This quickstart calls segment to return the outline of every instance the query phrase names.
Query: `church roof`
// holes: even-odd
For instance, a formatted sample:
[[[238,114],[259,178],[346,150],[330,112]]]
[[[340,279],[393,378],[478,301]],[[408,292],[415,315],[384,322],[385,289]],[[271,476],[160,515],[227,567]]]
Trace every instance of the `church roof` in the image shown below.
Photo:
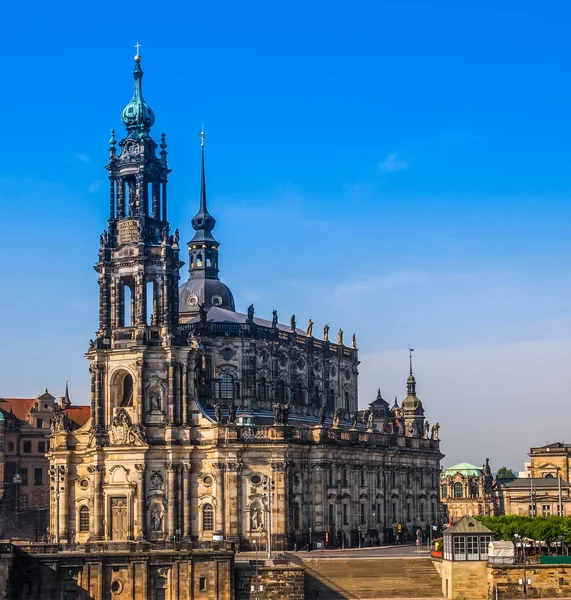
[[[78,405],[76,406],[70,406],[64,410],[65,413],[69,419],[75,423],[80,427],[84,425],[91,417],[91,409],[89,405]]]
[[[452,466],[442,471],[441,477],[451,476],[459,472],[463,475],[470,476],[479,476],[483,474],[482,468],[471,464],[466,462],[462,462]]]
[[[249,322],[246,314],[218,307],[212,307],[207,313],[207,322],[233,323],[242,324]],[[260,318],[254,316],[253,321],[257,325],[265,327],[271,327],[273,322]],[[291,332],[291,326],[278,323],[276,328],[281,331],[287,332]],[[299,328],[296,328],[296,334],[305,336],[307,332]],[[199,322],[199,318],[198,316],[189,322],[194,323]]]

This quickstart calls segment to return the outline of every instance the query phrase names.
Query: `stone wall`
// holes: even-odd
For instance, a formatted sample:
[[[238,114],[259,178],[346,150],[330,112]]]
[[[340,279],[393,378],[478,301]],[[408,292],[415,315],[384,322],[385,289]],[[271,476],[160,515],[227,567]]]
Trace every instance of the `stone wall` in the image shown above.
[[[444,597],[453,600],[485,600],[488,596],[488,588],[486,580],[487,576],[487,562],[483,561],[453,561],[443,560],[440,573],[442,578],[442,590]]]
[[[566,598],[571,597],[571,565],[528,565],[526,569],[526,577],[532,581],[528,587],[527,598]],[[522,586],[519,585],[519,578],[523,579],[523,565],[508,565],[500,567],[488,567],[488,594],[495,599],[495,588],[498,587],[498,600],[506,599],[519,598],[523,596]]]
[[[12,569],[13,557],[13,547],[9,544],[4,544],[0,543],[0,600],[9,600],[10,596],[10,577]]]
[[[258,595],[261,600],[304,600],[304,569],[294,565],[281,567],[260,567],[258,571],[259,584],[263,587],[263,591]],[[235,600],[255,600],[256,594],[250,587],[256,583],[256,570],[248,565],[237,564],[235,571]]]

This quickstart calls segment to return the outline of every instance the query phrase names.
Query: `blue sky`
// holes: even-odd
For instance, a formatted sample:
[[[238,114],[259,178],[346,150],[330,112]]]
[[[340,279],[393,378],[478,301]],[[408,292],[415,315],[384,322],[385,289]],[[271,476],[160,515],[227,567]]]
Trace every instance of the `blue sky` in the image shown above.
[[[571,49],[568,43],[569,2],[401,2],[200,3],[157,8],[155,3],[12,3],[3,10],[1,119],[0,206],[3,221],[0,308],[0,396],[34,396],[46,386],[59,396],[68,377],[75,402],[88,403],[88,370],[82,355],[97,326],[97,281],[92,269],[107,211],[106,164],[110,128],[122,132],[120,112],[131,96],[134,43],[142,43],[145,98],[156,112],[155,137],[166,131],[171,169],[169,215],[185,241],[191,238],[190,221],[198,202],[201,121],[205,122],[209,200],[221,246],[221,277],[233,290],[238,310],[254,302],[257,314],[269,316],[275,307],[286,323],[294,311],[302,324],[311,316],[319,330],[324,323],[357,335],[361,352],[361,405],[373,398],[379,385],[387,398],[404,397],[408,346],[414,345],[418,390],[430,422],[440,421],[445,465],[465,461],[521,468],[529,447],[566,438],[571,410],[569,398],[571,244],[568,232],[571,219]]]

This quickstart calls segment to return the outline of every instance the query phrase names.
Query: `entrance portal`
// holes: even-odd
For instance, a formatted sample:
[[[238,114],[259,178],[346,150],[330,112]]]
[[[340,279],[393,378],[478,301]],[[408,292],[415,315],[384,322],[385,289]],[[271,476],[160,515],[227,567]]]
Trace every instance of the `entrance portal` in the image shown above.
[[[126,540],[128,535],[128,522],[127,497],[113,497],[111,500],[111,540]]]

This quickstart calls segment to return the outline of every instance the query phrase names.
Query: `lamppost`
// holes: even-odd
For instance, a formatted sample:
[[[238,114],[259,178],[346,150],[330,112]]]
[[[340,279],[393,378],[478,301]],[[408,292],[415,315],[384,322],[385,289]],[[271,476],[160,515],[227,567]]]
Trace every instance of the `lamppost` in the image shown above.
[[[358,529],[358,547],[361,548],[361,527],[359,524]]]
[[[523,558],[523,580],[520,580],[523,587],[523,598],[527,600],[527,586],[531,581],[528,582],[527,578],[526,567],[526,558],[524,540],[519,534],[515,534],[514,537],[520,540],[522,550]]]

